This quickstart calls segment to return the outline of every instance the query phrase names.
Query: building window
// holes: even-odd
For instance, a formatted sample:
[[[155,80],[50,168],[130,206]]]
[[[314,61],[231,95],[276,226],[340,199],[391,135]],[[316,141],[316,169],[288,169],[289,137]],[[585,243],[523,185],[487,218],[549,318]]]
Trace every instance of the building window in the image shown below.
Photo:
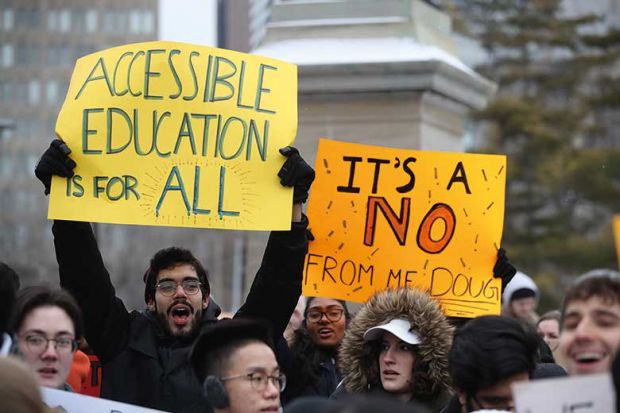
[[[30,105],[34,106],[40,103],[41,97],[41,86],[39,81],[37,80],[32,80],[29,82],[28,89],[28,101]]]
[[[12,45],[10,44],[3,44],[1,50],[0,59],[0,63],[2,67],[9,67],[14,65],[14,50]]]
[[[75,9],[71,11],[71,15],[72,31],[76,33],[85,33],[85,11],[83,10]]]
[[[152,11],[135,9],[130,12],[129,17],[129,32],[132,34],[150,34],[154,32],[155,28],[155,19]]]
[[[27,102],[28,98],[28,88],[26,83],[24,82],[15,82],[14,81],[12,90],[13,94],[14,101],[18,103],[23,103]]]
[[[48,31],[53,32],[54,32],[58,31],[59,23],[59,12],[56,10],[50,10],[47,15],[47,25]]]
[[[0,101],[3,102],[11,102],[13,99],[13,83],[11,82],[0,81]],[[0,129],[2,129],[1,125],[0,124]]]
[[[53,79],[49,79],[46,84],[46,99],[47,103],[52,105],[56,104],[59,100],[59,86],[57,81]]]
[[[85,20],[86,32],[89,33],[93,33],[97,31],[97,11],[91,9],[86,12]]]
[[[35,137],[40,138],[41,134],[41,120],[34,118],[20,118],[16,120],[16,128],[15,132],[17,136],[24,138],[30,138]]]
[[[0,28],[6,31],[12,30],[14,25],[14,15],[13,10],[9,9],[4,9],[0,15]]]
[[[104,15],[103,24],[103,28],[105,33],[111,33],[115,31],[115,16],[113,12],[111,11],[106,11]]]
[[[16,65],[29,66],[35,66],[39,64],[40,58],[40,47],[36,45],[28,44],[22,44],[17,46],[15,59]]]
[[[70,31],[71,29],[71,14],[70,10],[66,9],[62,9],[59,13],[59,25],[58,30],[61,32],[66,33]]]
[[[31,30],[40,26],[40,15],[39,10],[35,9],[17,9],[15,13],[15,27],[22,29]]]
[[[142,16],[140,10],[132,10],[130,13],[130,17],[129,32],[132,34],[137,34],[141,33],[142,29]]]
[[[126,33],[128,29],[129,23],[129,15],[123,11],[119,10],[110,10],[105,12],[104,19],[104,32],[109,33]]]
[[[72,67],[74,63],[75,57],[72,49],[68,45],[52,44],[47,47],[47,57],[46,61],[48,65],[52,66],[63,67]]]
[[[155,17],[153,12],[151,11],[144,11],[143,14],[143,33],[146,34],[151,34],[155,32]]]

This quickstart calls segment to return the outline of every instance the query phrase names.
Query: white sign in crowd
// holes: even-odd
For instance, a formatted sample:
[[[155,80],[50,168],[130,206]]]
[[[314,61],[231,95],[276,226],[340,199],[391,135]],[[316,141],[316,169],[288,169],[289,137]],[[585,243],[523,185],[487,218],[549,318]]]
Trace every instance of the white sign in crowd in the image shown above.
[[[161,411],[99,398],[92,397],[55,389],[41,387],[42,395],[44,402],[50,407],[57,410],[58,412],[77,413],[87,412],[94,413],[166,413]]]
[[[567,378],[547,379],[513,384],[512,388],[517,413],[615,413],[615,392],[610,374],[598,374],[596,375],[578,376]]]

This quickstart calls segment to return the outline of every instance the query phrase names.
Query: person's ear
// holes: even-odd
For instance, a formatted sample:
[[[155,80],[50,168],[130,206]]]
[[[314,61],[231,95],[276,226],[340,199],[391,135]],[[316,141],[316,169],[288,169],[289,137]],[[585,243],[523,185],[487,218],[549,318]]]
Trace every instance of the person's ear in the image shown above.
[[[208,307],[209,301],[209,296],[204,294],[203,293],[202,304],[202,309],[204,310]]]
[[[153,298],[149,298],[148,302],[147,303],[147,307],[149,311],[156,311],[156,306],[155,302]]]

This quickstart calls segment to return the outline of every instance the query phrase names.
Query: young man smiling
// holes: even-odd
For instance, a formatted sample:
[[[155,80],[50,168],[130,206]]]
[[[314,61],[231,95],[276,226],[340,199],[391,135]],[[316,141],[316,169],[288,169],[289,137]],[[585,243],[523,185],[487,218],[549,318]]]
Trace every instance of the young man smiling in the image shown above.
[[[575,375],[604,373],[610,371],[612,362],[620,346],[620,274],[610,270],[595,270],[581,276],[570,286],[565,295],[562,310],[562,318],[559,350],[565,367],[569,375]]]
[[[198,413],[211,411],[188,361],[188,354],[201,326],[215,322],[220,309],[209,299],[210,290],[206,271],[200,263],[189,251],[178,248],[169,248],[156,253],[144,277],[147,310],[129,312],[116,294],[100,253],[91,227],[88,223],[56,220],[52,226],[61,284],[75,296],[83,310],[86,322],[86,338],[103,364],[101,397],[165,411]],[[293,220],[291,230],[272,232],[265,251],[263,261],[244,304],[235,316],[252,317],[269,321],[274,337],[281,337],[300,294],[304,259],[308,241],[306,231],[308,221],[302,213],[302,204],[307,199],[310,186],[314,178],[314,171],[303,159],[295,148],[287,147],[279,151],[287,158],[278,175],[283,186],[293,186]],[[34,172],[49,193],[51,175],[72,176],[75,163],[69,158],[70,150],[61,140],[54,140],[42,156]]]

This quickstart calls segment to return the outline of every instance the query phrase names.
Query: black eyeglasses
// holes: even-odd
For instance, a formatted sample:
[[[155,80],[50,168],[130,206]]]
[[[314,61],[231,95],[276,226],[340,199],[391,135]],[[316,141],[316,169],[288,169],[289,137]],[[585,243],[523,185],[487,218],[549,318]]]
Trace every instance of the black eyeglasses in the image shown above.
[[[329,322],[335,322],[339,321],[342,317],[344,311],[343,309],[333,308],[334,309],[329,309],[325,312],[316,310],[311,310],[306,313],[306,319],[311,322],[317,323],[321,320],[324,315]]]
[[[286,376],[282,373],[273,376],[258,372],[254,372],[247,374],[220,378],[221,381],[225,381],[237,379],[242,378],[249,380],[253,389],[259,392],[262,392],[266,390],[269,381],[281,392],[285,389],[286,385]]]
[[[74,352],[77,348],[77,341],[70,337],[47,338],[46,336],[38,334],[29,334],[21,338],[23,338],[29,351],[36,354],[42,354],[48,347],[50,341],[54,342],[54,349],[60,354],[68,354]]]
[[[184,292],[188,295],[195,295],[200,291],[201,285],[200,281],[197,279],[184,279],[180,284],[175,281],[171,280],[166,280],[159,282],[156,286],[157,290],[164,296],[169,297],[173,296],[177,290],[179,284],[183,288]]]
[[[484,396],[479,399],[474,395],[468,395],[469,403],[471,406],[471,400],[475,401],[478,406],[474,409],[477,410],[490,409],[495,410],[514,411],[514,404],[513,399],[509,397],[495,396]]]

